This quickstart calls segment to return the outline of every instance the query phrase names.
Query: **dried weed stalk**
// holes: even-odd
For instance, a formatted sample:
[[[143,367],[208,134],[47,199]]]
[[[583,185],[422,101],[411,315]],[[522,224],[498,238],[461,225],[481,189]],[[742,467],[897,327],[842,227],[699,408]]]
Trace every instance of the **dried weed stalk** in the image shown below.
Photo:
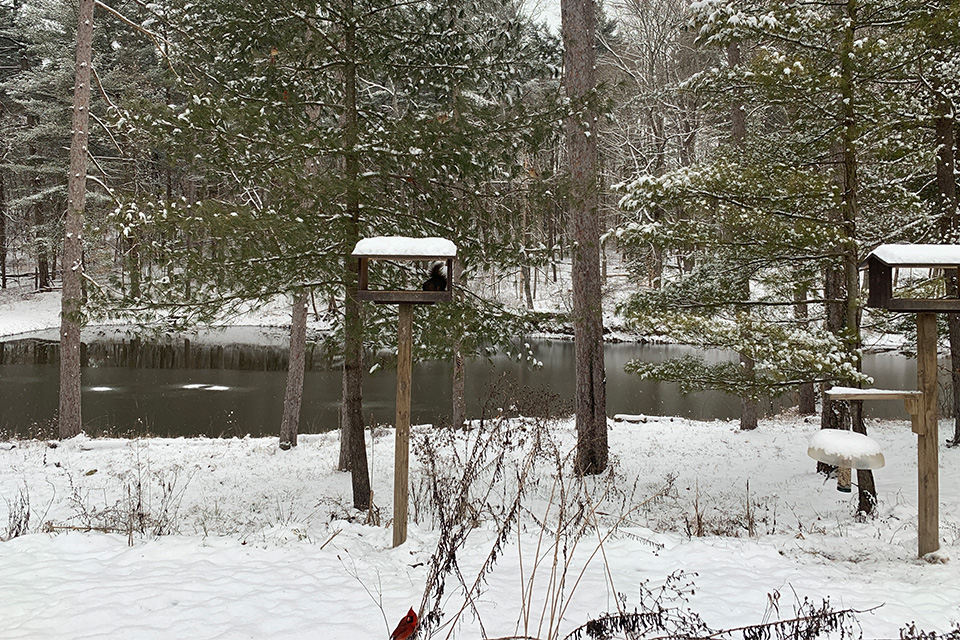
[[[21,487],[12,502],[5,499],[7,505],[8,517],[8,523],[5,535],[2,540],[9,540],[24,535],[29,532],[29,528],[31,517],[31,509],[29,493],[25,487]]]
[[[711,629],[687,604],[694,587],[693,580],[681,572],[675,572],[659,588],[651,589],[647,584],[641,585],[639,607],[630,613],[621,612],[600,617],[582,625],[566,636],[563,640],[611,640],[616,637],[631,640],[813,640],[821,638],[836,638],[840,640],[850,640],[861,637],[855,615],[862,612],[851,609],[834,610],[827,599],[817,604],[805,598],[797,607],[792,618],[721,630]]]

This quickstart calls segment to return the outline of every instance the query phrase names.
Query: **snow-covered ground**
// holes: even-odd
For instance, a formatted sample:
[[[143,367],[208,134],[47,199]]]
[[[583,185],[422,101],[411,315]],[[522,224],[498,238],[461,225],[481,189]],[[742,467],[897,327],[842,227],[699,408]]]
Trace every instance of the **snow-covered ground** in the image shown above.
[[[0,337],[11,336],[24,333],[59,327],[59,318],[61,302],[60,292],[35,292],[17,288],[11,288],[4,290],[0,290]]]
[[[206,345],[229,344],[248,344],[286,347],[289,343],[290,303],[281,296],[270,303],[258,307],[249,313],[225,319],[217,327],[199,328],[182,334]],[[14,339],[21,334],[52,340],[59,340],[61,301],[60,291],[37,292],[19,288],[11,288],[6,290],[0,290],[0,339]],[[117,325],[94,323],[82,329],[82,340],[87,341],[105,338],[122,339],[129,336],[134,327],[132,323],[118,321]],[[319,333],[329,329],[328,320],[316,320],[311,313],[308,317],[308,325],[311,330]]]
[[[430,560],[440,537],[427,487],[425,440],[445,438],[426,425],[414,429],[410,533],[407,543],[391,549],[393,431],[381,430],[369,442],[378,524],[351,509],[349,475],[336,471],[338,434],[304,436],[296,450],[279,451],[274,439],[101,440],[82,437],[53,447],[41,441],[0,443],[0,521],[13,528],[29,512],[28,534],[0,543],[0,638],[384,638],[409,607],[419,609],[429,582]],[[655,588],[679,570],[696,585],[688,604],[714,629],[792,617],[803,599],[864,611],[857,618],[866,638],[895,638],[910,621],[927,630],[946,631],[960,618],[960,565],[955,561],[933,563],[917,560],[915,438],[906,423],[872,423],[871,434],[883,447],[888,466],[878,471],[879,515],[859,522],[854,516],[855,495],[837,493],[835,482],[815,473],[805,447],[818,425],[795,417],[764,421],[756,433],[739,432],[733,424],[650,417],[645,423],[610,422],[611,473],[578,486],[571,474],[561,475],[568,509],[583,504],[587,514],[583,538],[563,537],[569,555],[554,558],[552,545],[560,504],[555,463],[546,455],[529,468],[523,456],[537,428],[562,455],[574,449],[573,423],[505,423],[514,441],[503,478],[495,482],[482,474],[471,497],[479,505],[483,487],[494,487],[483,508],[467,509],[476,524],[457,556],[462,579],[472,585],[497,536],[498,508],[516,493],[515,475],[530,468],[523,514],[475,597],[476,608],[434,637],[478,638],[559,637],[606,611],[635,608],[642,584]],[[960,451],[942,450],[941,535],[945,559],[960,539]],[[452,484],[462,471],[468,441],[491,431],[491,426],[453,434],[432,458]],[[444,622],[452,621],[465,602],[455,578],[449,575],[441,608]],[[557,603],[558,635],[548,635],[551,606]],[[550,581],[553,569],[567,574],[563,591]]]
[[[55,445],[38,441],[0,442],[0,585],[0,639],[97,638],[320,638],[327,639],[385,638],[408,609],[432,603],[439,580],[429,572],[442,536],[426,467],[432,461],[449,497],[468,464],[470,443],[489,437],[491,445],[480,458],[492,465],[505,450],[504,473],[493,477],[489,466],[477,471],[469,502],[451,522],[472,524],[456,556],[457,570],[445,576],[436,638],[561,637],[603,612],[632,611],[647,590],[693,583],[675,603],[699,614],[715,630],[793,617],[804,601],[858,610],[856,631],[866,638],[896,638],[910,622],[929,631],[948,632],[960,619],[960,560],[949,560],[960,539],[960,450],[941,448],[940,515],[942,550],[934,563],[916,559],[916,439],[906,422],[870,423],[870,434],[881,446],[887,466],[875,472],[879,494],[878,515],[860,521],[854,516],[856,495],[837,493],[835,482],[815,473],[806,445],[819,426],[815,420],[786,416],[764,421],[756,432],[739,432],[734,423],[651,417],[640,423],[610,422],[610,472],[579,484],[569,469],[576,436],[572,421],[493,421],[468,431],[440,432],[424,425],[413,429],[409,540],[396,549],[391,544],[394,431],[384,428],[367,437],[376,509],[371,514],[352,511],[349,475],[336,471],[339,443],[337,433],[304,436],[294,451],[279,451],[275,439],[76,439]],[[58,294],[16,294],[0,298],[0,336],[57,326]],[[497,546],[499,530],[520,483],[526,489],[518,522]],[[494,548],[499,549],[490,572],[478,579]],[[477,588],[466,606],[461,581]],[[529,455],[537,436],[544,448],[539,456]],[[561,505],[568,528],[558,526]]]

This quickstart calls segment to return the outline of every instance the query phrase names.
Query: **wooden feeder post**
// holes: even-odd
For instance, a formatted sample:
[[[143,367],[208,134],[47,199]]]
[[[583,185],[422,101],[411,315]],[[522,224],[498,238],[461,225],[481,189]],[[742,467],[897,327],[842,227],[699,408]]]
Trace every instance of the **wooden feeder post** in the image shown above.
[[[918,466],[918,552],[920,557],[939,549],[939,486],[937,388],[937,336],[936,313],[917,313],[918,344],[917,354],[918,388],[922,393],[919,415],[920,421],[917,444]]]
[[[399,308],[396,412],[396,423],[394,504],[393,547],[400,546],[406,539],[407,533],[409,480],[409,455],[412,369],[412,337],[413,303],[400,303]]]
[[[902,245],[886,244],[878,247],[867,256],[864,265],[868,270],[869,293],[867,307],[917,313],[917,361],[918,390],[915,397],[904,397],[907,409],[910,413],[914,431],[917,435],[918,485],[918,552],[920,557],[939,550],[939,485],[937,391],[937,313],[960,313],[960,298],[919,299],[897,298],[893,296],[893,272],[897,268],[957,269],[960,264],[960,245]]]
[[[358,299],[383,304],[399,304],[396,415],[393,539],[394,548],[404,543],[407,537],[409,485],[409,452],[411,412],[413,308],[415,304],[431,304],[452,299],[452,284],[453,264],[457,249],[451,241],[440,238],[413,238],[390,236],[363,239],[358,243],[352,255],[359,259],[359,276]],[[440,290],[370,290],[369,285],[369,262],[377,260],[446,262],[446,289]]]

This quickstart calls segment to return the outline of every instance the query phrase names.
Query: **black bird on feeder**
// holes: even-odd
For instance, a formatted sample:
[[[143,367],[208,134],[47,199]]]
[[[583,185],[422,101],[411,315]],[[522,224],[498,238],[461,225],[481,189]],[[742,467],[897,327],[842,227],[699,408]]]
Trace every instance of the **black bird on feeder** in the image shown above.
[[[445,291],[447,288],[447,277],[445,264],[441,262],[435,262],[431,264],[430,273],[430,277],[422,284],[422,291]]]

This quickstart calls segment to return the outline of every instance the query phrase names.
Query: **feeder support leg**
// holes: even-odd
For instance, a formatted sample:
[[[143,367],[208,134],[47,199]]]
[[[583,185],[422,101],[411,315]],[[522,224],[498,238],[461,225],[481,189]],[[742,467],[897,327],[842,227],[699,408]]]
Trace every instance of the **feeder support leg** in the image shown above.
[[[399,306],[397,381],[396,412],[396,424],[394,501],[393,546],[396,547],[405,542],[407,537],[407,528],[409,481],[409,455],[412,365],[412,334],[413,304],[402,302]]]

